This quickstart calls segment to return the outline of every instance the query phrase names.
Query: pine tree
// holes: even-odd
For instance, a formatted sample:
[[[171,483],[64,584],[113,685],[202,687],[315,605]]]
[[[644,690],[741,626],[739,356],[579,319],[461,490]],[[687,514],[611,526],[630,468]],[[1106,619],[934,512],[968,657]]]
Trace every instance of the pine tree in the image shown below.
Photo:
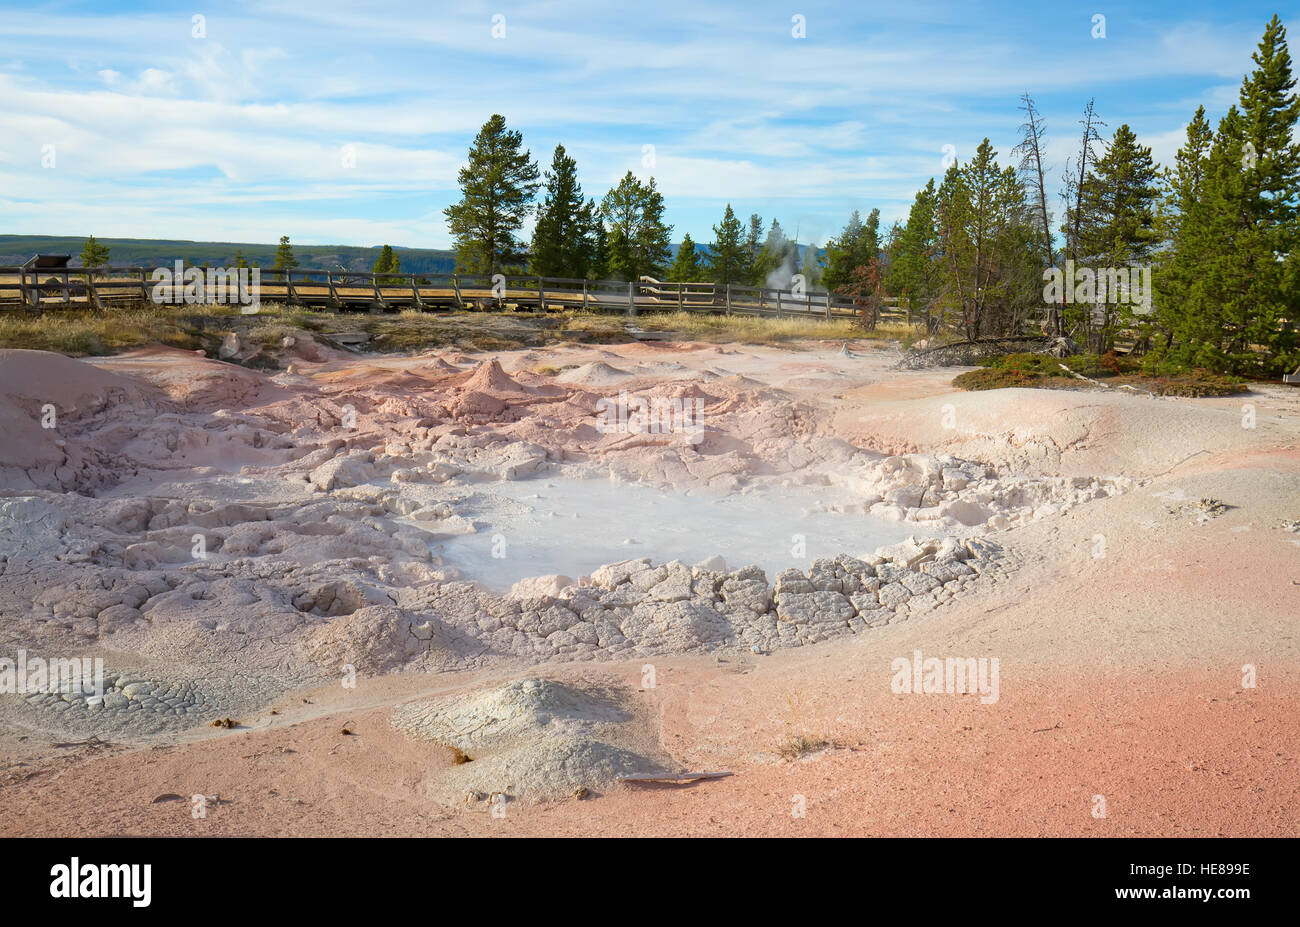
[[[849,283],[855,269],[859,267],[868,267],[873,259],[879,256],[881,246],[879,230],[880,216],[879,209],[873,209],[864,224],[858,211],[854,211],[840,236],[827,242],[827,266],[824,278],[828,288],[836,289]]]
[[[490,276],[523,262],[524,246],[515,234],[522,226],[537,188],[539,172],[528,151],[522,148],[522,133],[508,129],[503,116],[495,113],[481,128],[469,150],[468,163],[458,174],[463,199],[444,210],[455,243],[457,271]]]
[[[1105,155],[1100,158],[1085,180],[1079,200],[1079,215],[1070,217],[1077,239],[1076,249],[1079,257],[1097,277],[1097,304],[1080,305],[1066,315],[1078,329],[1089,333],[1098,354],[1112,349],[1118,330],[1129,328],[1136,320],[1133,314],[1142,308],[1135,305],[1132,292],[1122,294],[1123,302],[1115,301],[1113,292],[1102,292],[1101,280],[1108,279],[1108,270],[1124,268],[1127,280],[1127,268],[1146,266],[1159,243],[1160,233],[1157,220],[1159,187],[1159,173],[1151,155],[1151,149],[1140,145],[1130,127],[1125,124],[1117,129]]]
[[[928,335],[933,331],[932,303],[937,293],[937,276],[939,269],[937,258],[937,237],[935,227],[935,209],[936,191],[935,180],[931,178],[924,189],[918,192],[909,213],[907,222],[895,240],[886,279],[887,289],[898,296],[909,313],[925,314]]]
[[[595,204],[584,200],[582,190],[577,178],[576,161],[567,155],[562,145],[557,145],[550,170],[545,175],[545,194],[537,212],[537,222],[532,239],[530,266],[532,272],[543,276],[575,278],[585,278],[596,261]]]
[[[593,200],[589,200],[589,209],[593,217],[593,246],[594,252],[592,266],[589,271],[588,278],[594,280],[608,279],[611,275],[609,268],[609,238],[604,222],[600,220],[598,209]]]
[[[855,260],[855,249],[863,228],[860,213],[854,210],[840,235],[829,240],[826,245],[826,267],[823,277],[827,289],[834,290],[848,283]]]
[[[83,267],[96,268],[104,265],[108,262],[110,251],[109,246],[99,244],[92,234],[85,243],[80,255]]]
[[[1257,51],[1251,56],[1257,68],[1245,78],[1240,93],[1240,108],[1245,141],[1249,146],[1244,167],[1247,173],[1247,205],[1251,219],[1265,227],[1277,253],[1288,254],[1296,243],[1296,220],[1300,200],[1300,144],[1295,133],[1300,116],[1300,98],[1293,92],[1297,83],[1293,76],[1285,29],[1275,14],[1267,25]]]
[[[764,224],[762,218],[757,214],[751,214],[744,238],[744,263],[739,282],[757,286],[762,285],[762,280],[756,279],[757,273],[759,256],[764,236]]]
[[[702,269],[695,245],[689,234],[686,234],[677,251],[675,259],[668,271],[666,280],[674,282],[695,282],[699,281]]]
[[[967,166],[954,163],[947,172],[935,196],[936,229],[942,270],[941,283],[942,306],[956,313],[968,340],[995,333],[1016,333],[1034,305],[1040,301],[1041,271],[1034,253],[1035,236],[1021,184],[1013,167],[999,168],[995,151],[986,137]]]
[[[601,216],[610,227],[612,267],[608,268],[622,279],[633,281],[644,275],[657,277],[662,275],[669,259],[671,226],[663,224],[664,203],[653,178],[644,184],[629,171],[618,185],[607,193],[601,205]]]
[[[249,263],[242,253],[242,249],[237,249],[233,261],[233,266],[237,269],[249,267]]]
[[[298,266],[298,262],[295,256],[288,236],[281,236],[275,255],[275,260],[273,266],[273,270],[290,270]]]
[[[375,261],[372,267],[372,272],[376,274],[395,273],[400,270],[400,257],[396,255],[390,245],[385,244],[382,248],[379,258]],[[378,277],[376,279],[379,285],[397,285],[398,281],[394,278]]]
[[[608,233],[606,246],[605,269],[606,276],[615,280],[634,281],[639,278],[638,267],[630,241],[621,227],[615,227]]]
[[[1182,328],[1181,316],[1188,310],[1183,297],[1190,289],[1197,274],[1198,261],[1192,248],[1197,228],[1193,215],[1201,201],[1210,153],[1214,140],[1214,132],[1206,119],[1204,106],[1199,106],[1186,130],[1186,142],[1175,155],[1175,166],[1164,173],[1165,192],[1159,219],[1163,237],[1169,247],[1156,256],[1157,265],[1154,271],[1156,325],[1159,330],[1159,340],[1154,346],[1158,357],[1170,349],[1176,332]]]
[[[727,204],[721,224],[713,226],[714,240],[710,245],[706,261],[708,269],[714,282],[721,285],[740,283],[744,281],[748,263],[746,245],[742,238],[744,231],[730,204]]]
[[[1166,343],[1156,358],[1168,356],[1177,363],[1252,376],[1264,376],[1290,370],[1300,359],[1295,333],[1287,325],[1300,310],[1296,259],[1297,239],[1296,205],[1300,195],[1300,148],[1292,139],[1300,112],[1283,28],[1276,16],[1269,23],[1253,59],[1257,68],[1243,80],[1239,106],[1231,107],[1219,125],[1201,174],[1199,196],[1178,215],[1170,284],[1162,288],[1161,320],[1166,325]],[[1189,128],[1187,187],[1201,142],[1193,144]]]

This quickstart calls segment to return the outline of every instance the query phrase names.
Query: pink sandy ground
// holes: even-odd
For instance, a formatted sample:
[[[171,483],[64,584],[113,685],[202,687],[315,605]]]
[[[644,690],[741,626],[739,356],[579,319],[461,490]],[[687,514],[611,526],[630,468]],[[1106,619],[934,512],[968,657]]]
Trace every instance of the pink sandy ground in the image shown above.
[[[658,706],[661,742],[686,768],[731,771],[731,777],[684,786],[620,786],[605,794],[547,804],[510,803],[501,819],[478,807],[446,809],[425,798],[425,781],[452,761],[445,748],[407,741],[387,722],[394,703],[490,678],[399,676],[369,680],[346,696],[336,687],[293,695],[232,731],[201,731],[182,742],[116,753],[69,746],[59,758],[28,756],[10,764],[0,790],[0,835],[906,835],[1294,836],[1300,833],[1300,646],[1300,544],[1277,523],[1297,516],[1296,401],[1279,394],[1258,399],[1262,412],[1285,422],[1283,436],[1229,448],[1209,434],[1192,435],[1190,445],[1214,448],[1139,490],[1019,531],[1019,543],[1043,550],[994,593],[870,635],[764,656],[674,657],[655,660],[658,686],[640,695]],[[953,394],[944,375],[863,386],[842,433],[865,442],[934,445],[919,419],[893,414],[890,403],[953,401],[961,414],[996,416],[1005,397]],[[1177,423],[1180,408],[1233,409],[1233,401],[1205,401],[1106,413],[1060,470],[1086,469],[1090,461],[1134,461],[1135,476],[1158,473],[1162,415]],[[973,696],[893,694],[889,661],[919,648],[928,656],[998,656],[1002,697],[991,706]],[[1017,421],[1064,421],[1101,401],[1092,393],[1021,396]],[[1203,526],[1171,513],[1154,492],[1178,488],[1227,500],[1236,507]],[[776,751],[795,734],[825,739],[832,746],[786,761]],[[220,795],[203,820],[190,816],[189,795]],[[601,670],[638,686],[639,664],[606,664]],[[1089,540],[1100,531],[1110,539],[1105,560],[1089,557]],[[1257,667],[1258,687],[1242,688],[1245,664]],[[806,817],[792,815],[796,795],[806,799]],[[574,669],[558,666],[538,670],[562,677]],[[1096,796],[1105,796],[1106,817],[1096,817]],[[154,802],[169,793],[187,800]]]

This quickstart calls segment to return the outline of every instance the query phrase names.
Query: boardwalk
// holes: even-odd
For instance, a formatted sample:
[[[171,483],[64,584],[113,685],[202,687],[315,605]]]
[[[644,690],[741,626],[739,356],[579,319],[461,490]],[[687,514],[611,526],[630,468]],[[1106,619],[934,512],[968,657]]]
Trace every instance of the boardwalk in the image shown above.
[[[828,294],[746,286],[663,282],[644,276],[637,282],[540,277],[534,275],[493,277],[458,274],[381,274],[303,269],[283,271],[262,269],[249,295],[260,302],[335,312],[435,311],[512,309],[550,311],[579,310],[633,314],[643,311],[689,311],[783,317],[851,318],[859,314],[849,299]],[[170,285],[158,282],[151,269],[135,267],[104,267],[92,272],[77,268],[34,270],[0,266],[0,310],[55,311],[72,308],[104,310],[150,302],[172,303]],[[238,302],[236,284],[222,271],[207,271],[202,302],[229,303]],[[881,315],[894,315],[893,300],[886,300]],[[178,285],[176,303],[182,302]]]

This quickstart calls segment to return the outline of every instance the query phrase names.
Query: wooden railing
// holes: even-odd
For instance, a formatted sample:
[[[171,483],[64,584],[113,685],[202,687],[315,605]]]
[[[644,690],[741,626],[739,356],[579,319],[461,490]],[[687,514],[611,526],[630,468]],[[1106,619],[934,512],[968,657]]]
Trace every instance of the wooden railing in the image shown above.
[[[594,280],[524,275],[377,273],[314,269],[255,269],[257,278],[242,293],[231,269],[185,268],[204,272],[202,294],[184,292],[185,282],[177,283],[146,267],[107,266],[96,268],[25,269],[21,267],[0,267],[0,308],[37,310],[80,307],[104,310],[114,306],[144,302],[168,304],[240,304],[265,302],[335,311],[358,310],[377,312],[392,310],[507,309],[621,311],[634,316],[638,311],[699,311],[732,314],[847,318],[859,314],[851,301],[829,293],[695,282],[664,282],[645,276],[636,281]],[[899,315],[895,300],[887,300],[882,316]],[[174,267],[160,268],[174,275]]]

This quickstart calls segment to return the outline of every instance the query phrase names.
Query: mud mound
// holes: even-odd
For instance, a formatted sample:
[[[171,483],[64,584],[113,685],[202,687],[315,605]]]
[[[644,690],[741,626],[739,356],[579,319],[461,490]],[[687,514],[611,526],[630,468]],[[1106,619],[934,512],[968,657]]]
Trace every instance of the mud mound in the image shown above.
[[[458,373],[462,372],[459,367],[449,363],[441,357],[436,357],[426,365],[428,369],[438,372],[453,373]]]
[[[617,384],[635,378],[634,374],[601,362],[592,362],[564,372],[558,375],[556,379],[562,382],[598,386]]]
[[[398,671],[413,663],[421,664],[453,661],[455,654],[450,652],[439,624],[434,619],[418,617],[396,607],[369,605],[356,609],[344,617],[333,620],[312,632],[306,642],[307,655],[325,672],[338,672],[346,664],[363,673],[374,674]]]
[[[652,729],[641,711],[633,706],[626,691],[593,682],[574,684],[538,678],[521,678],[494,689],[405,705],[394,711],[393,725],[413,739],[438,743],[458,750],[468,759],[428,782],[429,797],[450,802],[462,801],[468,793],[484,797],[495,794],[540,800],[564,797],[581,788],[596,790],[610,788],[622,774],[663,772],[672,762],[658,747]]]
[[[496,358],[483,362],[476,368],[464,385],[465,390],[492,393],[524,393],[528,392],[527,388],[515,380],[506,373]]]
[[[150,418],[140,410],[166,411],[169,406],[164,396],[152,386],[55,353],[25,350],[0,350],[0,435],[0,488],[63,487],[79,483],[78,471],[98,460],[99,446],[82,448],[83,432],[89,423],[113,422],[131,428]],[[94,475],[85,481],[94,483]]]

